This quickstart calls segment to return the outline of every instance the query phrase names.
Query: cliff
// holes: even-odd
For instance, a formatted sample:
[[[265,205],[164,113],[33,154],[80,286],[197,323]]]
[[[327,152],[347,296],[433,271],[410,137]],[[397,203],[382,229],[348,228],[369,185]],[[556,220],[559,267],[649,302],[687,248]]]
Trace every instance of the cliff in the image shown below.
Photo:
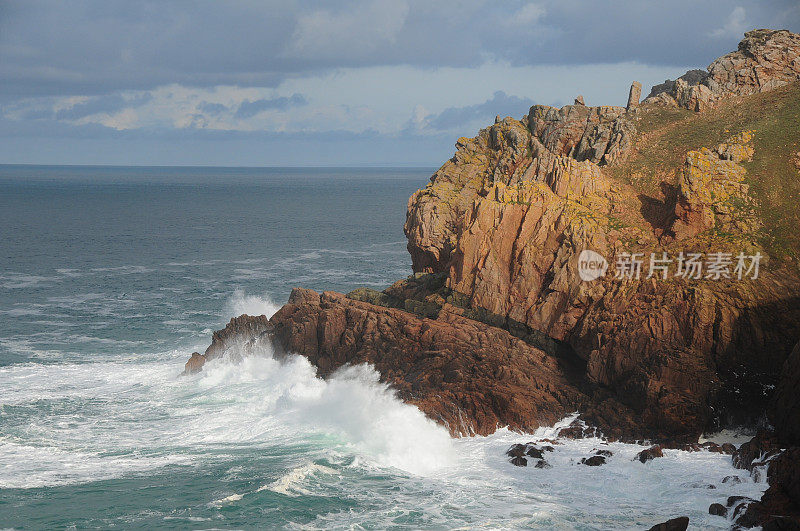
[[[673,443],[694,442],[703,431],[727,425],[757,422],[770,406],[781,371],[800,335],[800,208],[800,36],[784,31],[758,30],[747,33],[738,50],[713,62],[706,71],[693,71],[655,88],[641,104],[635,83],[627,107],[571,105],[560,108],[536,105],[521,119],[501,118],[472,138],[458,138],[454,154],[409,201],[405,229],[415,274],[381,292],[361,288],[347,295],[296,290],[287,305],[267,322],[233,322],[204,355],[196,354],[187,366],[189,372],[227,349],[227,336],[249,345],[269,336],[284,350],[308,356],[323,377],[346,363],[371,362],[400,395],[458,435],[490,433],[500,425],[528,431],[575,410],[607,436],[629,439],[650,438]],[[677,276],[678,258],[695,254],[727,260],[725,269],[704,270]],[[590,249],[607,261],[608,271],[594,280],[581,279],[581,254]],[[637,255],[645,263],[640,274],[614,275]],[[654,275],[646,274],[650,256],[672,260]],[[797,426],[779,395],[777,403],[787,426]]]

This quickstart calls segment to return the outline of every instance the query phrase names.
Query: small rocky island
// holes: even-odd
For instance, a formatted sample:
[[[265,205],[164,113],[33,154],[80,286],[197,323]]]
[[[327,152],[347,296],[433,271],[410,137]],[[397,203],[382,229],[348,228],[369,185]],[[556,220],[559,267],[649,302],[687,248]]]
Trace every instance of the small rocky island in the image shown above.
[[[240,316],[216,333],[205,354],[194,353],[185,368],[193,373],[218,356],[241,356],[268,343],[280,350],[306,356],[324,378],[346,364],[370,363],[401,397],[457,436],[486,435],[501,427],[528,433],[580,411],[580,419],[560,432],[561,437],[599,436],[607,440],[650,441],[637,458],[645,466],[666,448],[729,453],[738,468],[766,472],[770,486],[762,500],[725,499],[709,509],[744,527],[763,525],[765,529],[797,529],[800,525],[800,197],[800,36],[784,30],[749,31],[736,50],[714,61],[706,70],[696,70],[657,86],[640,102],[641,84],[633,83],[627,107],[587,106],[581,96],[562,109],[536,104],[522,119],[500,118],[473,138],[458,138],[456,152],[409,201],[405,228],[414,274],[381,291],[362,288],[345,295],[297,288],[275,316]],[[698,443],[699,436],[730,426],[761,427],[756,438],[740,447]],[[515,444],[507,454],[514,465],[547,468],[548,443]],[[582,251],[592,250],[610,265],[606,274],[587,282],[579,274]],[[600,447],[580,464],[600,467],[614,455]],[[706,270],[689,270],[701,255]],[[682,518],[662,529],[686,528]]]

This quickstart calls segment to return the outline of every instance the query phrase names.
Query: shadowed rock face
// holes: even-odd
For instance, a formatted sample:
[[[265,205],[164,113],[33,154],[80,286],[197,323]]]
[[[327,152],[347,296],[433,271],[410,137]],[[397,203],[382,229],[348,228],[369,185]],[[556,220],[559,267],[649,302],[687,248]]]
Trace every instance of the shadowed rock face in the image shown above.
[[[784,364],[776,392],[774,404],[770,417],[774,425],[786,443],[800,446],[800,343],[799,341]],[[800,504],[800,497],[798,498]]]

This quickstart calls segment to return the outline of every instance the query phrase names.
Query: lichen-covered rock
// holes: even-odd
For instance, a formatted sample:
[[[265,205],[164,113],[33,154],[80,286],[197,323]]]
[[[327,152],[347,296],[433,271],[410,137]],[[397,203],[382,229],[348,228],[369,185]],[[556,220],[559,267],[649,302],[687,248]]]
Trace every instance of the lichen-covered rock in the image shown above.
[[[679,195],[675,210],[675,220],[671,228],[672,235],[679,240],[691,237],[714,226],[718,223],[726,229],[737,229],[741,231],[754,231],[759,225],[758,219],[743,207],[753,202],[748,196],[749,187],[745,182],[746,169],[738,163],[751,159],[755,151],[749,144],[753,137],[753,131],[746,131],[719,145],[714,151],[704,148],[688,153],[683,173],[679,182]]]

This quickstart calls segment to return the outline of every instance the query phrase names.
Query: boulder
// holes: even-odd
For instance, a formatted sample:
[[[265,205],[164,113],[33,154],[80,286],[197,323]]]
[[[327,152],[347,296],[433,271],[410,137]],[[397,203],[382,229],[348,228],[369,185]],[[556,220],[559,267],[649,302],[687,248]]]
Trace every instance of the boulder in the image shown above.
[[[580,463],[589,466],[598,466],[606,464],[606,458],[601,455],[597,455],[587,458],[582,458]]]
[[[523,457],[519,456],[518,456],[511,458],[510,463],[512,464],[519,467],[526,467],[527,465],[527,459]]]
[[[723,505],[719,503],[714,503],[709,506],[709,514],[719,516],[726,517],[727,513],[727,508]]]
[[[655,458],[663,457],[663,453],[661,445],[655,445],[648,448],[637,453],[634,459],[640,461],[641,463],[645,463]]]
[[[651,527],[649,531],[684,531],[688,528],[689,518],[687,517],[678,517],[656,525]]]

